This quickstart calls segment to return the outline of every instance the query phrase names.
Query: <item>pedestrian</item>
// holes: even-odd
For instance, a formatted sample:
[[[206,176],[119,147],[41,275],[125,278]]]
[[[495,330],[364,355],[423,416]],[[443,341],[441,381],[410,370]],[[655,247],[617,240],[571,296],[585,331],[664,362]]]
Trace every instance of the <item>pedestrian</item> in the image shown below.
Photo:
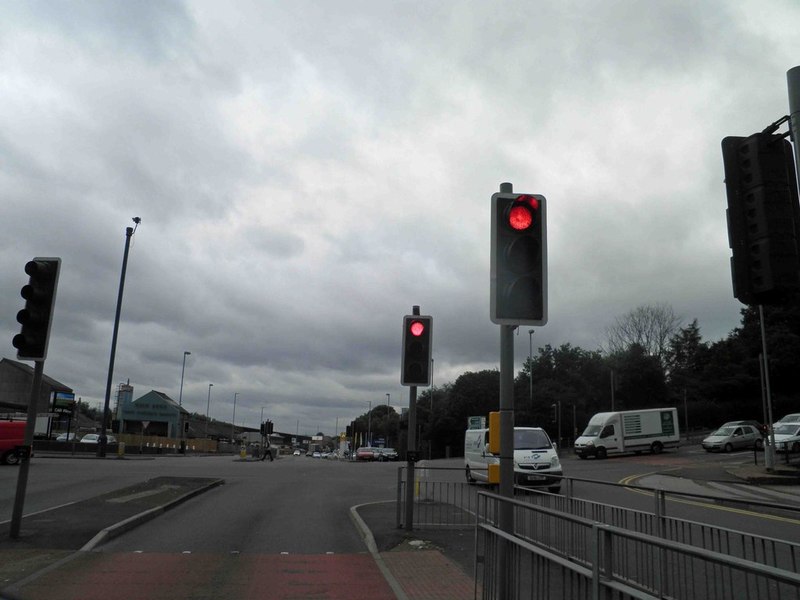
[[[264,460],[268,457],[271,463],[274,460],[272,455],[271,452],[269,440],[267,438],[264,453],[261,460],[263,461]]]

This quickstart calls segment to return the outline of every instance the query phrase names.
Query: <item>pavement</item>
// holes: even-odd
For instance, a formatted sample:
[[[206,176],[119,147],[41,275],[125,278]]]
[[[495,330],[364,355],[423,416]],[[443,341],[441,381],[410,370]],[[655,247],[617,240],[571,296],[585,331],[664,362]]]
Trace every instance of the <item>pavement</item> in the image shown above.
[[[0,598],[15,598],[16,591],[110,539],[177,507],[186,500],[223,483],[221,479],[170,477],[160,477],[93,498],[25,516],[19,539],[10,539],[10,522],[0,524]],[[397,600],[458,600],[474,597],[474,531],[472,527],[408,531],[396,528],[396,507],[394,502],[377,502],[351,508],[351,519],[359,531],[371,556]],[[737,483],[753,486],[779,486],[800,500],[800,468],[796,465],[776,465],[771,472],[756,464],[732,467],[716,465],[678,467],[662,471],[659,475],[675,478],[700,486],[714,482]],[[326,594],[315,598],[333,598]]]

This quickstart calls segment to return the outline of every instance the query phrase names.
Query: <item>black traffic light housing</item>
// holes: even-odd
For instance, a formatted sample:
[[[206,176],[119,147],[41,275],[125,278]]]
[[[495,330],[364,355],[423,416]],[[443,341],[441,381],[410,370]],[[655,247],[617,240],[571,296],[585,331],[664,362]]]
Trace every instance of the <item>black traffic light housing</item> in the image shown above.
[[[47,354],[50,330],[60,268],[61,258],[36,257],[25,265],[25,271],[29,276],[29,282],[21,290],[20,295],[26,300],[25,307],[17,313],[17,320],[21,325],[21,332],[15,336],[12,341],[13,346],[17,348],[17,358],[21,360],[44,361]]]
[[[401,385],[408,386],[429,386],[431,382],[432,316],[406,315],[403,320],[402,359],[401,364]]]
[[[515,325],[544,325],[547,321],[547,278],[546,199],[543,195],[497,192],[491,197],[491,264],[490,287],[490,318],[493,323]]]
[[[797,184],[791,143],[780,136],[761,132],[747,137],[727,137],[722,140],[722,148],[728,208],[727,213],[729,244],[732,251],[731,266],[734,296],[745,304],[780,304],[793,292],[800,290],[800,208],[798,204]]]

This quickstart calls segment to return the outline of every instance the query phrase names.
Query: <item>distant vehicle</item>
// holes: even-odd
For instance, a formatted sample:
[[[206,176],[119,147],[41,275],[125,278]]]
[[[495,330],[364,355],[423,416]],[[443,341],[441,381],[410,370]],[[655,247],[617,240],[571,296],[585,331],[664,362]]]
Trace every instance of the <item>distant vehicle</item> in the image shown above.
[[[14,465],[19,463],[20,459],[17,453],[17,447],[24,445],[26,421],[0,421],[0,463],[7,465]]]
[[[724,425],[702,441],[702,446],[707,452],[718,451],[730,452],[735,449],[748,448],[763,448],[763,439],[760,432],[756,428],[751,425]]]
[[[356,454],[356,461],[371,461],[375,459],[375,453],[377,449],[370,447],[362,447],[357,449]]]
[[[776,451],[788,451],[793,453],[800,452],[800,422],[777,423],[774,429],[775,447]]]
[[[550,492],[559,493],[561,484],[562,467],[553,443],[543,429],[535,427],[514,427],[514,484],[527,487],[547,487]],[[489,452],[489,430],[485,428],[467,429],[465,433],[465,474],[468,482],[473,483],[478,480],[488,481],[489,465],[499,464],[499,457]]]
[[[800,413],[792,413],[783,417],[776,422],[776,425],[780,423],[800,423]]]
[[[385,461],[398,461],[399,456],[396,450],[392,448],[378,448],[375,453],[375,459],[382,462]]]
[[[602,459],[611,454],[648,451],[657,455],[667,448],[678,448],[680,440],[676,407],[649,409],[598,413],[591,418],[583,434],[575,440],[574,449],[579,458],[591,456]]]
[[[293,453],[293,456],[301,456],[301,451],[299,449],[295,449]]]
[[[766,436],[768,432],[768,428],[764,425],[754,420],[743,420],[739,421],[733,421],[724,423],[721,427],[731,426],[746,425],[752,426],[756,428],[762,436]]]
[[[59,442],[63,442],[72,441],[76,440],[76,434],[74,433],[63,433],[58,435],[55,439],[55,441]]]
[[[79,443],[90,444],[99,444],[99,434],[87,434],[80,439]],[[111,435],[106,435],[106,441],[107,445],[117,444],[117,441],[115,437]]]
[[[318,451],[314,451],[312,455],[313,458],[321,458],[321,453]]]

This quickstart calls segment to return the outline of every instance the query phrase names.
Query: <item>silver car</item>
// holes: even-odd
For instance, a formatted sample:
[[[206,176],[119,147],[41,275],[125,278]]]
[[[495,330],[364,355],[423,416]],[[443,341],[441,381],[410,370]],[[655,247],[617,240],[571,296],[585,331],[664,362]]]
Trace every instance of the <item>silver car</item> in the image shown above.
[[[735,426],[727,425],[722,427],[703,440],[702,445],[705,450],[710,452],[715,450],[729,452],[735,449],[748,448],[754,447],[759,449],[763,448],[763,440],[761,435],[755,427],[748,425],[741,425]]]

